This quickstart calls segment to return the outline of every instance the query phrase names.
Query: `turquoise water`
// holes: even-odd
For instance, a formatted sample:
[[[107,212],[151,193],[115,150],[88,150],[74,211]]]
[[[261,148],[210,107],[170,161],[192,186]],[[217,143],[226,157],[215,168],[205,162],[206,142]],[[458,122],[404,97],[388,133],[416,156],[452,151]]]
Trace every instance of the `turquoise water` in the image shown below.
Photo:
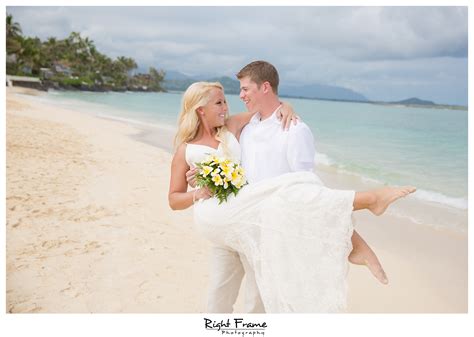
[[[329,167],[337,171],[355,175],[365,180],[388,184],[402,185],[410,184],[418,187],[417,197],[429,201],[438,203],[459,209],[467,209],[468,189],[468,112],[455,110],[418,108],[369,104],[296,99],[286,99],[291,103],[304,122],[308,124],[314,133],[317,151],[316,164]],[[182,94],[166,93],[101,93],[79,92],[50,92],[46,98],[72,106],[81,103],[94,103],[87,106],[96,114],[151,124],[166,124],[175,127]],[[236,113],[245,109],[238,96],[227,95],[231,112]]]

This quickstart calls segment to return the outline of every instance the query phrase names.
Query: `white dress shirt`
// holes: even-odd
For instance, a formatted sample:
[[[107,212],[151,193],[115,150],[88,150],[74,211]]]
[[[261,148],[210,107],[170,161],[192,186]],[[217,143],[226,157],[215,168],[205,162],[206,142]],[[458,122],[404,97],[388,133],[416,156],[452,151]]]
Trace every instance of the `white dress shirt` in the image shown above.
[[[313,134],[309,128],[304,122],[298,121],[297,125],[291,125],[288,131],[283,130],[281,124],[276,115],[276,109],[273,114],[265,120],[261,121],[259,112],[255,114],[250,121],[244,128],[241,133],[240,140],[242,155],[242,163],[248,183],[254,183],[269,178],[291,172],[302,171],[314,171],[315,150]]]

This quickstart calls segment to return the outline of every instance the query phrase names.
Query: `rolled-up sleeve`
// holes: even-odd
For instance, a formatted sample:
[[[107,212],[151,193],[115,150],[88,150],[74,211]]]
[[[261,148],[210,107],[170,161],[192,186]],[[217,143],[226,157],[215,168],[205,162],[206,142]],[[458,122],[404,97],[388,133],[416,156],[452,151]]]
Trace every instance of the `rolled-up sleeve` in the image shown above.
[[[288,151],[287,155],[290,166],[292,172],[303,171],[314,171],[314,157],[316,153],[314,146],[314,139],[313,134],[308,126],[304,122],[300,122],[296,125],[291,125],[290,128],[288,138]]]
[[[287,153],[288,162],[292,172],[301,171],[314,171],[315,159],[315,147],[313,134],[307,125],[300,121],[297,125],[291,125],[289,131]]]

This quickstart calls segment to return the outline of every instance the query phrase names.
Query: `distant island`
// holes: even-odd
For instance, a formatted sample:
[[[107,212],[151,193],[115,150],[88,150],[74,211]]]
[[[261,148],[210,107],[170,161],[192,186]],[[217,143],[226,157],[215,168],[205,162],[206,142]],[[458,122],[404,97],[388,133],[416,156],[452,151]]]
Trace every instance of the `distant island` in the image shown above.
[[[418,98],[414,97],[405,100],[389,102],[380,102],[372,101],[369,103],[384,105],[401,105],[413,107],[427,108],[425,107],[441,109],[464,110],[468,110],[467,106],[454,105],[438,104],[431,101],[423,100]]]
[[[412,98],[411,98],[399,101],[389,102],[390,103],[395,104],[414,105],[435,105],[437,104],[431,101],[423,100],[422,100],[418,98],[414,97]]]

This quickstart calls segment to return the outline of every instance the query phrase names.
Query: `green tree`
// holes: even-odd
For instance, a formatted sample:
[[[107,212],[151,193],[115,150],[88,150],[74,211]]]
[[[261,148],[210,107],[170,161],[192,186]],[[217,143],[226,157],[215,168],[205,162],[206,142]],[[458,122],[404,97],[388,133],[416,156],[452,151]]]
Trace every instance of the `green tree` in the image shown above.
[[[18,62],[20,69],[20,71],[24,73],[23,69],[27,68],[31,69],[31,73],[38,76],[41,65],[41,43],[40,39],[36,37],[34,38],[27,37],[21,39],[21,49],[17,52],[18,58],[17,64]],[[29,74],[28,72],[25,74]]]
[[[122,56],[118,57],[117,60],[118,64],[119,62],[121,69],[127,73],[128,73],[132,70],[137,68],[137,64],[133,58],[129,58]]]
[[[149,69],[150,81],[150,89],[157,91],[165,91],[163,87],[162,88],[162,83],[166,74],[163,70],[157,71],[154,67],[150,67]]]
[[[52,80],[63,85],[70,85],[83,88],[84,83],[88,86],[99,85],[106,89],[125,89],[130,86],[145,87],[157,91],[163,90],[162,85],[165,73],[154,68],[150,68],[149,74],[139,74],[132,76],[132,71],[138,67],[136,61],[132,58],[121,56],[114,60],[98,51],[94,45],[94,41],[86,37],[82,37],[79,32],[71,32],[67,38],[61,40],[51,36],[43,43],[38,37],[23,37],[20,25],[13,21],[12,15],[7,15],[6,20],[7,53],[16,55],[7,59],[7,74],[28,74],[39,75],[40,68],[45,67],[50,68],[57,63],[70,67],[73,77],[59,72],[54,74]]]
[[[20,40],[22,36],[22,32],[21,27],[19,23],[13,21],[13,16],[7,13],[6,22],[6,48],[7,54],[13,54],[19,51],[21,47]]]

